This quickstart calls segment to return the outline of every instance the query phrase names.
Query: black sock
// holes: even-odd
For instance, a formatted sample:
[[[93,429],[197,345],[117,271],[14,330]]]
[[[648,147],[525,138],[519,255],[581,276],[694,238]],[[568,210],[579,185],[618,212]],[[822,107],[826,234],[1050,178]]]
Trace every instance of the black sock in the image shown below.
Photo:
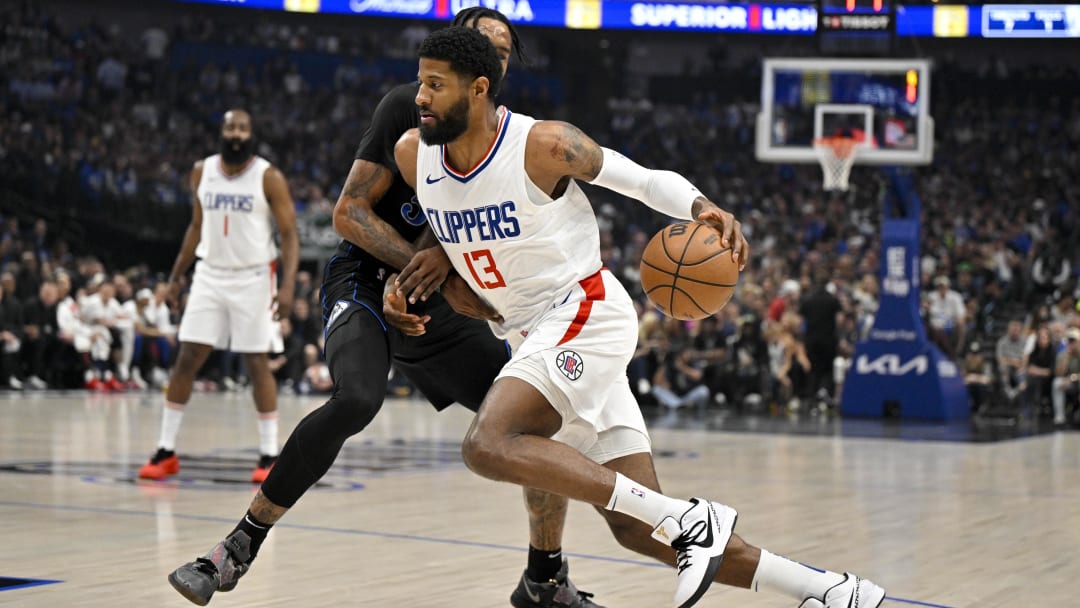
[[[531,580],[535,582],[549,582],[555,578],[562,565],[562,558],[561,547],[550,551],[537,549],[530,545],[529,549],[526,576]]]
[[[240,530],[246,533],[251,538],[249,563],[255,558],[261,546],[273,524],[267,524],[258,520],[249,510],[244,517],[237,525],[233,532]]]

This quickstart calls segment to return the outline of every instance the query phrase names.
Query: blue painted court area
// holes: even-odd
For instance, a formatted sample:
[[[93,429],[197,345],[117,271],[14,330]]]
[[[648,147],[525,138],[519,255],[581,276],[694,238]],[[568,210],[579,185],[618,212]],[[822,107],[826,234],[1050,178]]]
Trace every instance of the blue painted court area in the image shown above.
[[[417,542],[448,544],[486,549],[495,551],[520,553],[528,550],[521,547],[431,536],[382,532],[349,528],[281,523],[277,523],[274,528],[325,532],[334,534],[366,536]],[[90,512],[120,516],[143,517],[157,517],[156,513],[147,511],[93,507],[65,506],[23,502],[0,501],[0,506],[13,506],[46,510],[54,510]],[[632,564],[652,568],[668,568],[664,565],[653,561],[618,558],[580,553],[567,552],[566,556],[582,559]],[[955,608],[950,606],[897,597],[887,596],[886,603],[896,603],[935,608]],[[233,524],[233,520],[226,518],[173,513],[172,518],[202,521],[210,521],[226,524]],[[32,581],[29,586],[53,583],[62,581]],[[28,579],[0,579],[5,580],[30,580]]]
[[[8,591],[63,582],[56,580],[36,579],[24,578],[6,577],[0,576],[0,592]]]

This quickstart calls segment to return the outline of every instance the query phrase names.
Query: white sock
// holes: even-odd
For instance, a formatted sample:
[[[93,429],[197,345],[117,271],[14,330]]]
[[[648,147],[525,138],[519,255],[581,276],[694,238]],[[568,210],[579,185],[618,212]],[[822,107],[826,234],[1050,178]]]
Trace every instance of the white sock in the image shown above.
[[[164,405],[159,443],[159,447],[169,451],[175,451],[176,439],[181,426],[185,408],[185,404],[178,404],[166,400]]]
[[[762,548],[759,563],[754,576],[751,588],[756,592],[761,587],[776,591],[800,601],[810,597],[822,599],[826,591],[843,580],[843,575],[811,567],[771,553]]]
[[[631,516],[654,527],[658,526],[665,517],[670,516],[677,520],[693,506],[687,501],[670,498],[633,481],[620,473],[616,473],[615,487],[605,509],[611,510]]]
[[[278,413],[276,412],[258,413],[258,425],[260,440],[260,455],[273,456],[278,456]]]

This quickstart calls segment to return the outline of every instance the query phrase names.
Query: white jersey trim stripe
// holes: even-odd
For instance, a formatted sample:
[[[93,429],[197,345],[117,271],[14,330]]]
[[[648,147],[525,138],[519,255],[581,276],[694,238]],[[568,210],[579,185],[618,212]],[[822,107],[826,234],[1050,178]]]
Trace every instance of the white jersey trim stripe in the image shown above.
[[[483,159],[477,163],[474,167],[464,173],[459,172],[453,169],[447,161],[445,145],[441,146],[441,162],[442,166],[449,176],[457,181],[464,183],[469,181],[473,177],[483,171],[494,157],[507,133],[507,128],[511,113],[508,108],[502,107],[503,115],[498,127],[497,134]]]

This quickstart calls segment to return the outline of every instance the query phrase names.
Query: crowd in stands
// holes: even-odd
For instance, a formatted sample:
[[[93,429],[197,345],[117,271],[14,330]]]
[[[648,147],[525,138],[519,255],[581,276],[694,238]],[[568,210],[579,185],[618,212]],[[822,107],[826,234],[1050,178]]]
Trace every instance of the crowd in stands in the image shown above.
[[[0,219],[0,387],[16,390],[83,387],[93,390],[119,391],[162,387],[168,381],[168,372],[176,346],[176,329],[186,301],[186,284],[178,302],[170,301],[165,275],[144,265],[108,271],[94,255],[78,256],[63,255],[45,220],[38,219],[29,230],[23,230],[17,217],[11,216]],[[320,318],[311,311],[320,304],[310,273],[302,271],[298,276],[297,297],[291,317],[280,320],[281,338],[270,364],[282,387],[302,393],[328,390],[326,366],[320,359],[323,338]],[[240,389],[246,381],[239,357],[227,352],[216,352],[216,360],[205,367],[200,386],[204,389]]]
[[[215,151],[219,116],[226,106],[243,105],[252,111],[261,152],[285,172],[302,213],[328,212],[340,189],[359,136],[382,92],[409,78],[400,66],[417,31],[415,24],[349,36],[259,23],[244,31],[197,19],[125,34],[94,24],[62,27],[46,10],[30,2],[0,9],[5,24],[0,66],[0,187],[46,203],[116,214],[117,221],[151,225],[167,205],[174,240],[189,218],[187,172],[193,161]],[[849,194],[823,193],[819,167],[760,164],[752,157],[756,98],[690,93],[679,106],[613,97],[607,108],[576,113],[547,87],[514,94],[513,67],[504,102],[517,111],[571,119],[603,144],[623,152],[643,165],[679,171],[740,218],[754,253],[733,300],[714,317],[692,324],[665,318],[646,303],[637,268],[645,243],[666,221],[643,206],[587,186],[600,219],[602,257],[640,303],[640,343],[629,373],[641,400],[672,408],[718,404],[795,410],[835,406],[852,352],[872,325],[879,298],[881,181],[876,172],[856,167]],[[923,212],[921,279],[927,332],[965,371],[976,409],[1001,398],[1063,419],[1076,408],[1080,372],[1079,336],[1080,184],[1072,177],[1080,163],[1080,96],[1055,93],[1051,83],[1080,76],[1068,65],[1035,72],[941,63],[935,76],[936,149],[934,163],[913,173]],[[0,310],[3,320],[2,382],[14,388],[101,383],[111,388],[164,382],[183,302],[168,303],[160,277],[165,268],[103,269],[97,243],[75,252],[41,220],[25,231],[13,215],[6,215],[0,245]],[[282,321],[283,347],[273,362],[283,385],[303,391],[329,388],[321,353],[317,270],[303,272],[293,318]],[[205,60],[224,44],[267,51],[262,65]],[[223,352],[205,379],[225,388],[237,382],[236,359]],[[301,50],[346,58],[333,64],[292,61],[287,51]],[[554,64],[536,82],[560,77]],[[745,76],[747,66],[733,66],[732,75]]]

